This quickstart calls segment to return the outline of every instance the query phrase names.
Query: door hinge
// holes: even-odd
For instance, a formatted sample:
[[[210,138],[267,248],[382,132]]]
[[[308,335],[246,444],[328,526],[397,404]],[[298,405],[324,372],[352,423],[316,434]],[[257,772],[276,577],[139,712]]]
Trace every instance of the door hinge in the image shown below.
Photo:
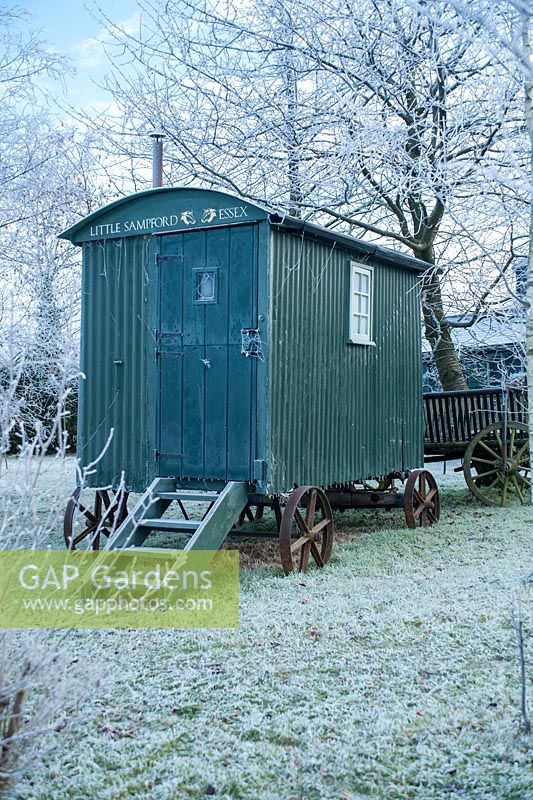
[[[172,338],[173,337],[183,337],[183,331],[162,332],[155,328],[154,335],[155,343],[159,343],[164,337]]]
[[[157,350],[156,349],[155,354],[156,359],[161,357],[162,356],[175,356],[177,357],[182,356],[185,354],[181,351],[173,351],[161,350]]]
[[[163,458],[184,458],[184,454],[180,453],[164,452],[154,449],[154,461]]]
[[[183,262],[185,257],[182,255],[170,255],[162,256],[156,253],[155,258],[155,262],[158,267],[164,262],[178,261]]]

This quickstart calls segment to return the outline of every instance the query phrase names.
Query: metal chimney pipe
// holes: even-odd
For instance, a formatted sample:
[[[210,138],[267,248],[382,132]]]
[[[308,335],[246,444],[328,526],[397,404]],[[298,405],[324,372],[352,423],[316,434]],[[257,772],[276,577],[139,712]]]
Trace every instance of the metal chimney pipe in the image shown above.
[[[150,136],[153,140],[152,155],[152,188],[160,188],[163,184],[163,145],[164,133],[156,131],[150,134]]]

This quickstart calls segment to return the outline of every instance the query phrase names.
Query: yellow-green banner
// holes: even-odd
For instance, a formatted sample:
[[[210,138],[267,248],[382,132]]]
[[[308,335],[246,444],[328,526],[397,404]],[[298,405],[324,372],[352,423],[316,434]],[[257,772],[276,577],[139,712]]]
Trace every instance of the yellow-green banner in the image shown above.
[[[239,553],[231,550],[209,551],[139,550],[80,551],[24,550],[0,551],[0,628],[233,628],[239,626]]]

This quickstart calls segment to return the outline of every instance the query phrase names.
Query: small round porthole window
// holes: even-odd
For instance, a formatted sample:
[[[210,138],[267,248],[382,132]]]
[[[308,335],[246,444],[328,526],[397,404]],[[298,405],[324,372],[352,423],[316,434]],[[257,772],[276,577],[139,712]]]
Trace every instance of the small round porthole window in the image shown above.
[[[198,270],[195,274],[195,302],[203,304],[208,303],[213,303],[217,302],[217,270]]]

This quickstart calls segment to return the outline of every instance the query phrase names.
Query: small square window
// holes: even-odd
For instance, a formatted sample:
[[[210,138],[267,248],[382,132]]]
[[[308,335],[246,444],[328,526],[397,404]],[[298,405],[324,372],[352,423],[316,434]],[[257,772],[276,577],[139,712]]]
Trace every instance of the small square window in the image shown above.
[[[348,339],[349,343],[372,344],[372,316],[373,294],[373,269],[369,267],[364,267],[355,262],[350,262],[348,317]]]
[[[194,269],[194,302],[198,304],[218,303],[218,269]]]

